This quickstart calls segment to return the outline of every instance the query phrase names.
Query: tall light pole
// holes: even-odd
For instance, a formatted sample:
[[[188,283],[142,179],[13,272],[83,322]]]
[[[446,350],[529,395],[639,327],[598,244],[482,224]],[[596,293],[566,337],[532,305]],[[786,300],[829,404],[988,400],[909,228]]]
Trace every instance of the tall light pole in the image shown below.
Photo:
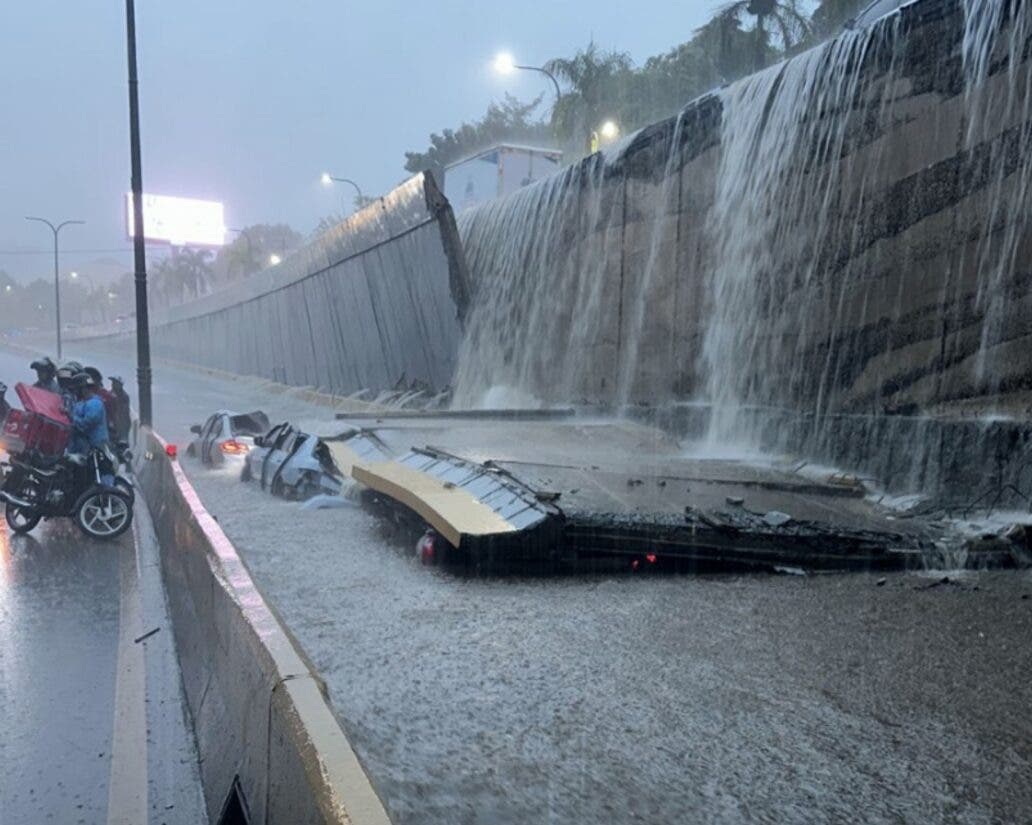
[[[56,225],[45,218],[26,216],[26,220],[38,222],[45,224],[50,228],[53,234],[54,256],[55,302],[56,332],[57,356],[59,362],[62,357],[62,348],[60,298],[59,264],[59,233],[62,228],[68,225],[86,223],[81,220],[67,220]]]
[[[150,351],[143,203],[142,168],[140,136],[134,0],[126,0],[126,15],[131,161],[131,181],[133,214],[134,270],[136,307],[137,365],[137,380],[139,396],[139,420],[142,425],[150,426],[153,420],[151,386],[152,377]]]
[[[330,186],[335,182],[340,183],[345,183],[351,185],[356,191],[360,204],[364,203],[365,198],[358,184],[352,180],[347,178],[331,176],[328,172],[323,172],[320,179],[323,185]]]
[[[497,72],[501,74],[510,74],[516,70],[521,70],[537,72],[543,74],[549,78],[554,86],[556,97],[556,103],[558,103],[562,96],[561,90],[558,82],[553,73],[543,67],[540,67],[516,64],[514,58],[509,53],[501,53],[496,56],[494,63],[494,67]]]

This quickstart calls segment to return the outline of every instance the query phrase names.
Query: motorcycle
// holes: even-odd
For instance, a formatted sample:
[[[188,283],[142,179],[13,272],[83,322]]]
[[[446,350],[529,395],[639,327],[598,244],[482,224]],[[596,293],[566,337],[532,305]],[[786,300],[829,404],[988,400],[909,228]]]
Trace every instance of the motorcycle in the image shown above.
[[[43,518],[71,517],[83,533],[97,539],[114,539],[128,530],[132,523],[134,499],[133,488],[128,479],[115,474],[113,456],[103,449],[95,449],[86,454],[70,454],[51,459],[35,454],[12,457],[6,466],[0,499],[6,503],[5,518],[12,531],[19,534],[30,532]],[[112,478],[114,483],[104,483]]]
[[[83,454],[66,452],[71,428],[61,396],[46,390],[18,383],[16,390],[25,410],[13,409],[5,400],[6,385],[0,384],[0,410],[3,414],[0,438],[11,456],[3,471],[0,500],[6,503],[5,516],[8,526],[16,533],[28,533],[44,518],[71,517],[85,534],[95,538],[114,539],[131,527],[135,494],[131,482],[120,472],[131,458],[126,445],[119,443],[113,452],[109,447],[94,448]]]

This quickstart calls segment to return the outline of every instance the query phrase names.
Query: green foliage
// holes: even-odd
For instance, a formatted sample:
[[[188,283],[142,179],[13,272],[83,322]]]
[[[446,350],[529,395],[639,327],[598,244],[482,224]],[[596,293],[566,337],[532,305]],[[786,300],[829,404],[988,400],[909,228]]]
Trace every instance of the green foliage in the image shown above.
[[[815,10],[811,18],[812,37],[816,41],[835,35],[842,28],[843,24],[857,16],[866,6],[870,4],[870,0],[822,0]]]
[[[440,134],[430,134],[430,147],[422,152],[406,152],[405,169],[414,173],[428,169],[432,171],[438,181],[442,180],[441,174],[446,165],[499,142],[516,140],[534,142],[550,141],[551,135],[548,126],[532,117],[543,96],[538,97],[526,104],[507,93],[502,103],[492,103],[483,118],[472,123],[464,123],[456,130],[446,129]]]
[[[664,54],[651,57],[639,69],[625,52],[603,50],[592,42],[571,57],[555,58],[544,65],[565,88],[552,109],[549,124],[532,119],[541,97],[526,105],[508,94],[502,104],[492,104],[483,119],[431,136],[431,146],[424,152],[406,152],[406,169],[412,173],[428,168],[436,173],[449,163],[498,142],[522,140],[561,146],[573,160],[589,147],[591,135],[607,119],[615,120],[624,134],[679,111],[691,99],[792,54],[838,31],[844,21],[855,15],[867,0],[821,0],[811,21],[803,11],[803,0],[734,0],[720,8],[692,37]]]
[[[302,243],[303,236],[286,224],[256,224],[238,231],[233,241],[220,249],[212,265],[212,274],[214,283],[221,285],[245,278],[268,266],[271,255],[275,254],[283,257]]]

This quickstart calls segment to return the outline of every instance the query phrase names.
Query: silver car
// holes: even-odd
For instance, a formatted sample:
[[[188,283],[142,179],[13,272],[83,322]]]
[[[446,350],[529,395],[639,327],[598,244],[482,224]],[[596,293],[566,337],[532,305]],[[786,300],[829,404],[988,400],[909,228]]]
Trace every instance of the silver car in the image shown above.
[[[316,495],[339,495],[343,485],[343,478],[326,445],[319,437],[299,431],[288,423],[278,425],[254,440],[254,446],[248,453],[241,477],[245,481],[254,480],[275,495],[292,500],[304,500]]]
[[[213,466],[222,466],[228,462],[243,461],[253,446],[255,437],[268,430],[270,425],[268,417],[261,411],[239,414],[226,410],[215,412],[201,425],[193,425],[191,431],[195,437],[188,446],[186,454],[201,458],[203,463]]]

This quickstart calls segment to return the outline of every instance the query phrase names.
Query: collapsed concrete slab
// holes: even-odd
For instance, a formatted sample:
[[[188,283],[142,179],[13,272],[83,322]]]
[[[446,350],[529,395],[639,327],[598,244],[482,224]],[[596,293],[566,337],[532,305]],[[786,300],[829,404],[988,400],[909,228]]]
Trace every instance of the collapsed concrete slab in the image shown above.
[[[443,560],[483,572],[552,572],[597,564],[635,569],[648,565],[700,572],[738,570],[774,571],[792,569],[808,571],[906,569],[955,565],[1010,566],[1017,560],[1006,542],[975,548],[952,534],[947,524],[919,518],[909,518],[881,506],[858,479],[833,473],[803,475],[786,467],[739,460],[692,457],[662,431],[625,421],[601,419],[511,420],[463,418],[460,423],[432,414],[407,414],[385,419],[375,434],[380,447],[373,463],[356,464],[351,475],[367,488],[367,501],[396,521],[407,521],[413,534],[428,524],[449,543]],[[393,452],[396,458],[383,460],[383,447]],[[410,448],[433,439],[434,446]]]

